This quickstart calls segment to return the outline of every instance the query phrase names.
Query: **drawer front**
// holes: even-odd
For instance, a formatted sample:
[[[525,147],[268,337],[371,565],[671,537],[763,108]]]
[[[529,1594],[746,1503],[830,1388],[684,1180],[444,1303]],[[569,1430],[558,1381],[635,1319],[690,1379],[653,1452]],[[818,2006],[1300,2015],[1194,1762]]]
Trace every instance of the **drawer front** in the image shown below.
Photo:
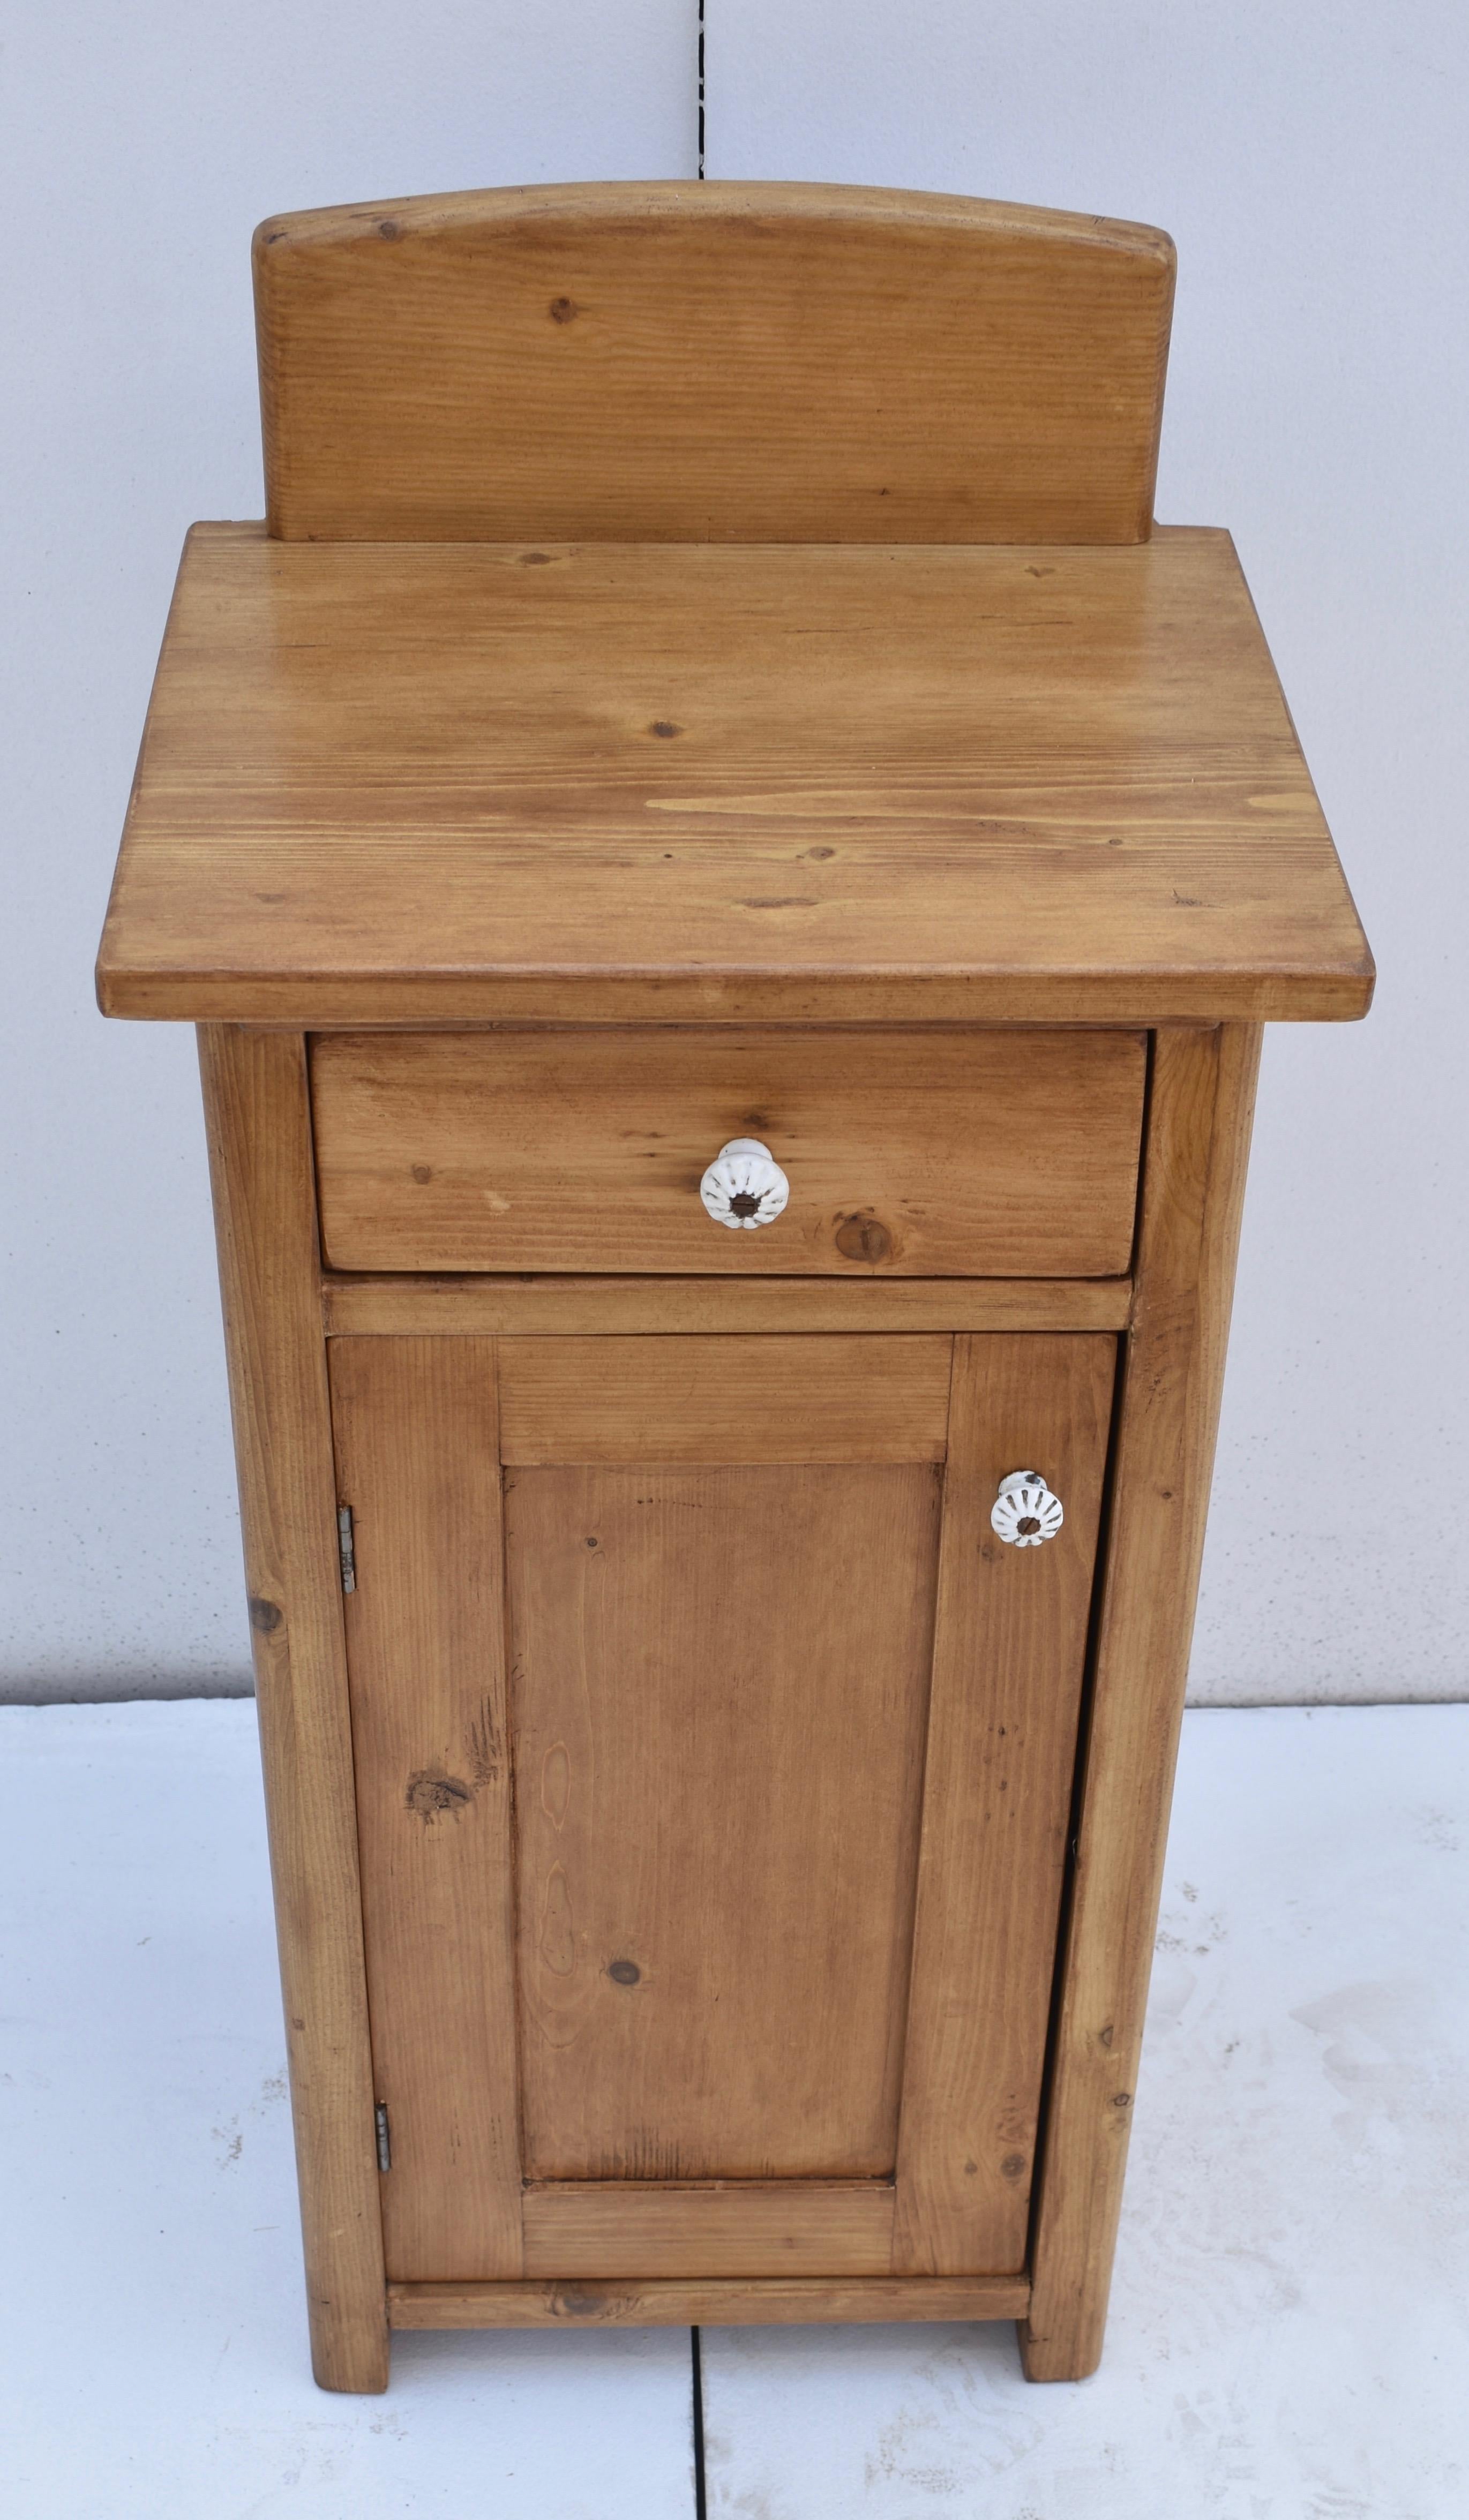
[[[1066,1031],[653,1029],[321,1036],[312,1045],[312,1091],[324,1255],[335,1270],[368,1271],[1105,1277],[1126,1272],[1132,1239],[1146,1067],[1144,1035]],[[727,1141],[760,1140],[789,1180],[788,1204],[772,1222],[731,1231],[705,1212],[700,1180]]]

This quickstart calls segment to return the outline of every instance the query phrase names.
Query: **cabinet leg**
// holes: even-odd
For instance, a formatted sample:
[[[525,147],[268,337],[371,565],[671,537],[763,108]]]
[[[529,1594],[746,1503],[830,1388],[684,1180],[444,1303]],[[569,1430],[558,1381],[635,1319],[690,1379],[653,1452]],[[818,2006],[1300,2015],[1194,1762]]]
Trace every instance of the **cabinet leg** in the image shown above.
[[[379,2393],[389,2382],[389,2334],[363,1947],[332,1435],[321,1310],[303,1042],[290,1035],[202,1026],[201,1047],[244,1534],[315,2377],[325,2389]]]
[[[388,2390],[390,2375],[390,2335],[384,2304],[375,2316],[370,2308],[346,2303],[313,2291],[308,2297],[312,2374],[322,2390],[352,2394],[380,2394]]]
[[[1114,1463],[1114,1500],[1076,1834],[1072,1905],[1065,1944],[1032,2257],[1032,2307],[1020,2340],[1030,2379],[1079,2379],[1093,2371],[1100,2359],[1158,1908],[1214,1449],[1261,1030],[1237,1023],[1210,1031],[1160,1032],[1155,1045],[1132,1327],[1128,1335]]]
[[[1078,2381],[1090,2376],[1100,2364],[1102,2345],[1102,2318],[1097,2318],[1056,2336],[1037,2339],[1027,2320],[1017,2320],[1017,2340],[1025,2377],[1032,2382]]]

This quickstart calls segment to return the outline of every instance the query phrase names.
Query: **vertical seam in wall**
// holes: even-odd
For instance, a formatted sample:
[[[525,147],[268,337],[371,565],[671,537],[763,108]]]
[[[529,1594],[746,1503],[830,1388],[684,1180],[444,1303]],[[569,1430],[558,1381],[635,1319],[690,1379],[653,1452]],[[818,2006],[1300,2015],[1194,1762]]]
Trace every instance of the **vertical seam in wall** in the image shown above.
[[[697,177],[702,183],[706,175],[706,0],[698,0],[697,101]]]
[[[692,2368],[692,2438],[695,2503],[695,2520],[707,2520],[707,2484],[701,2328],[696,2324],[690,2330]]]

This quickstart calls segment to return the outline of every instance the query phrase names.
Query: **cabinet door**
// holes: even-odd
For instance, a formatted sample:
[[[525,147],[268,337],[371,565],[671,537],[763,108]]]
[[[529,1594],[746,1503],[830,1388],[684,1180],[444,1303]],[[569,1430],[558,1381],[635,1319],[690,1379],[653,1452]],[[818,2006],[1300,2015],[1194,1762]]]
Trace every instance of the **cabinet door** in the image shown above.
[[[357,1574],[346,1611],[375,2075],[392,2132],[384,2198],[389,2272],[399,2280],[520,2275],[1012,2272],[1023,2256],[1116,1343],[1103,1335],[336,1339],[331,1346],[341,1494],[353,1509]],[[988,1520],[1000,1476],[1037,1467],[1066,1504],[1060,1536],[1033,1550],[1003,1547]]]

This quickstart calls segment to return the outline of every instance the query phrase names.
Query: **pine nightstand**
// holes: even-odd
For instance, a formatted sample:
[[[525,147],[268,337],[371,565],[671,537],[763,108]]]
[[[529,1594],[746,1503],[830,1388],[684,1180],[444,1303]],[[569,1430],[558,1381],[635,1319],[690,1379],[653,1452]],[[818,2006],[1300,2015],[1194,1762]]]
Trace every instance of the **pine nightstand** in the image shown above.
[[[391,2326],[1015,2318],[1033,2378],[1078,2376],[1100,2353],[1199,1565],[1262,1022],[1362,1015],[1372,966],[1227,535],[1151,524],[1173,252],[1155,230],[936,196],[716,183],[496,192],[281,217],[255,240],[269,520],[194,529],[171,611],[99,968],[104,1010],[201,1026],[318,2378],[333,2388],[382,2388]]]

